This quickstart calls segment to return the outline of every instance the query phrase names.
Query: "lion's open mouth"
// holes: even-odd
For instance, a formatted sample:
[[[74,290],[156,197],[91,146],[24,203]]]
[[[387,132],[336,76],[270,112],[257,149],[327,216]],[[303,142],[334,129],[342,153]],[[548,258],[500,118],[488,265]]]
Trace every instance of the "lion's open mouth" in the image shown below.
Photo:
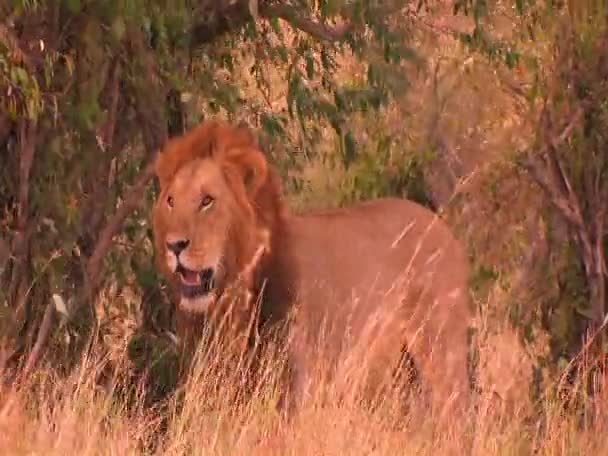
[[[178,264],[176,271],[180,278],[181,282],[181,290],[184,297],[193,298],[206,295],[212,291],[215,286],[214,273],[213,269],[208,268],[198,271],[189,270],[180,264]]]

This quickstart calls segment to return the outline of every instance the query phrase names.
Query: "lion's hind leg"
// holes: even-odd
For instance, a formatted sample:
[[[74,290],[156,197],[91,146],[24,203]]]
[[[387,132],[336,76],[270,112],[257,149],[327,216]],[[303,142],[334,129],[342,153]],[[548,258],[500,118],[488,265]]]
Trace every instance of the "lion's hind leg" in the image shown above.
[[[423,390],[429,396],[431,413],[435,416],[446,417],[465,412],[469,403],[471,391],[468,368],[468,320],[465,315],[461,315],[464,302],[450,302],[451,298],[446,299],[433,299],[431,306],[422,306],[424,318],[416,317],[411,319],[408,325],[407,336],[408,351],[413,358],[420,375],[420,382]]]

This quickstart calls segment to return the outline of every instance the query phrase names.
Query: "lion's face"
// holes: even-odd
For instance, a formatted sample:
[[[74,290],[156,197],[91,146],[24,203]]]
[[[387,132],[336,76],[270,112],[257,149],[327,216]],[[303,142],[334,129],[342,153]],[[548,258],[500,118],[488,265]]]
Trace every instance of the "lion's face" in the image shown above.
[[[179,169],[169,184],[162,190],[155,208],[155,223],[158,253],[160,260],[178,283],[182,308],[197,311],[205,311],[220,295],[234,268],[234,245],[235,223],[239,207],[220,167],[212,158],[194,160]]]
[[[179,292],[178,304],[182,309],[194,312],[206,312],[232,283],[237,278],[248,287],[252,286],[253,273],[249,265],[267,241],[264,235],[277,210],[273,204],[278,188],[270,176],[265,156],[258,147],[252,134],[247,128],[236,128],[223,122],[208,121],[184,135],[170,139],[156,158],[155,167],[161,190],[153,212],[153,224],[157,264],[163,273],[169,277],[175,291]]]

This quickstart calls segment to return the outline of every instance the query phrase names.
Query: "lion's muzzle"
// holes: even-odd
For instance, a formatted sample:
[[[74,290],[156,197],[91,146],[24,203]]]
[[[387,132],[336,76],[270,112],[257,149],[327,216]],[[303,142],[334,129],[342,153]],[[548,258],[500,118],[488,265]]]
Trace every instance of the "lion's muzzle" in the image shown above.
[[[166,245],[168,256],[169,267],[173,269],[175,273],[180,279],[180,288],[182,296],[189,299],[207,296],[214,290],[216,282],[215,277],[215,270],[211,267],[204,267],[200,269],[195,269],[188,263],[187,258],[182,258],[190,244],[190,240],[182,238],[167,240]]]

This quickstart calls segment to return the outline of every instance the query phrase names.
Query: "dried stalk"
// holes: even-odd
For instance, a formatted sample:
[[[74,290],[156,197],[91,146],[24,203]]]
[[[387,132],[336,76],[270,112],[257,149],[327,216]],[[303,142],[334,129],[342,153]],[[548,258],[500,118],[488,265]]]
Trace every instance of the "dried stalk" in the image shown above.
[[[36,367],[43,354],[49,338],[51,334],[54,321],[55,310],[52,302],[49,302],[45,310],[33,348],[29,354],[24,366],[18,377],[18,383],[21,383],[29,377]]]

